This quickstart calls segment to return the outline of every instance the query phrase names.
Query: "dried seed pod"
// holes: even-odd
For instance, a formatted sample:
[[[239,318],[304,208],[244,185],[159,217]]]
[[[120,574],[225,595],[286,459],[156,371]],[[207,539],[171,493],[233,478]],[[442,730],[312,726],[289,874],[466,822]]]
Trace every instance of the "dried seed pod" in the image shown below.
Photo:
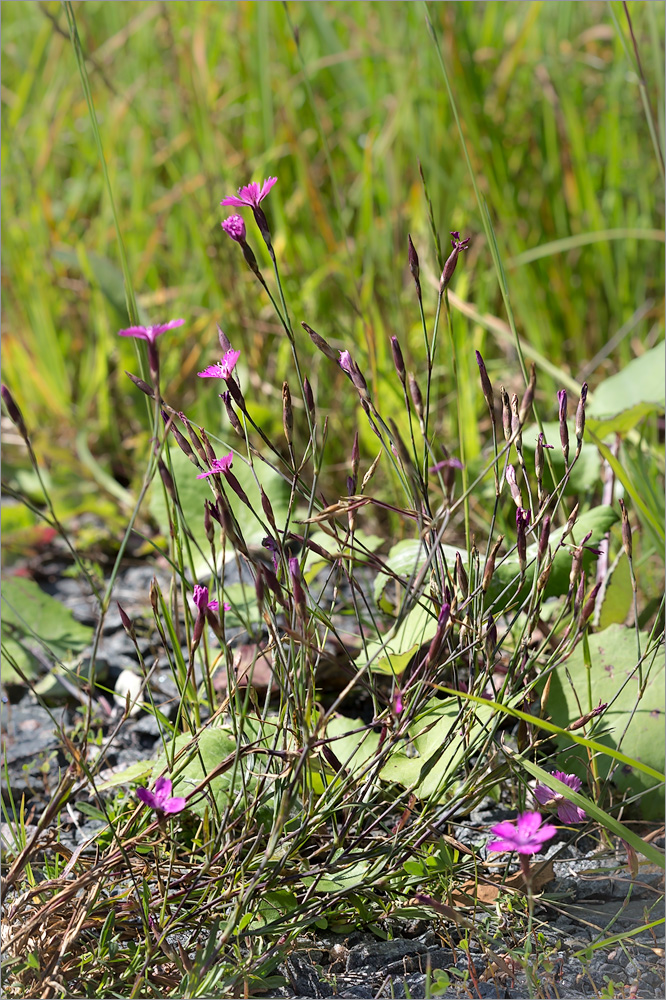
[[[510,402],[508,394],[503,385],[500,388],[500,393],[502,404],[502,411],[503,431],[505,440],[507,443],[511,440],[512,426],[512,418]]]
[[[172,500],[177,504],[177,496],[174,481],[169,471],[162,460],[163,459],[158,459],[157,466],[158,464],[158,470],[163,483]]]
[[[123,627],[130,638],[133,642],[136,642],[136,633],[134,624],[120,604],[119,602],[116,602]]]
[[[519,403],[517,394],[513,393],[511,397],[511,432],[516,449],[522,462],[522,440],[521,423],[519,415]]]
[[[544,568],[540,574],[537,583],[537,589],[540,594],[545,589],[550,575],[553,563],[551,554],[549,549],[548,560]]]
[[[482,584],[482,590],[484,594],[488,591],[494,573],[496,557],[502,542],[504,536],[499,536],[492,548],[485,563]]]
[[[271,503],[263,488],[260,485],[260,492],[262,508],[267,519],[273,530],[277,533],[276,523],[275,521],[274,514]]]
[[[536,385],[536,366],[532,362],[528,385],[521,401],[519,411],[519,418],[521,426],[524,426],[526,420],[534,400]]]
[[[526,551],[527,547],[526,536],[526,532],[530,522],[530,512],[519,506],[516,512],[517,548],[521,576],[524,574],[526,566]]]
[[[305,592],[302,585],[299,560],[296,556],[289,559],[289,568],[292,586],[294,601],[301,615],[304,615],[306,606],[306,599]]]
[[[622,519],[622,531],[623,547],[628,559],[632,561],[632,533],[627,510],[623,499],[619,499],[619,504],[621,509]]]
[[[466,250],[469,247],[470,239],[468,238],[461,240],[458,232],[451,232],[453,250],[444,265],[439,285],[439,292],[441,296],[448,286],[455,271],[459,254],[462,250]]]
[[[577,503],[569,516],[564,529],[561,537],[562,541],[570,534],[573,529],[578,515],[579,504]]]
[[[602,581],[598,581],[592,589],[583,607],[581,615],[581,624],[586,623],[590,618],[594,612],[598,593],[602,585]]]
[[[197,434],[194,428],[184,413],[180,412],[179,415],[181,421],[184,425],[192,443],[203,464],[207,466],[208,462],[207,455],[202,443]]]
[[[430,644],[426,658],[426,665],[429,666],[437,659],[441,650],[449,625],[451,614],[451,607],[448,603],[444,603],[441,608],[438,618],[438,623],[436,632]]]
[[[293,414],[290,391],[287,381],[283,381],[282,389],[283,417],[283,427],[286,441],[291,448],[293,441]]]
[[[517,482],[516,470],[512,464],[508,464],[506,470],[506,480],[509,486],[512,498],[519,509],[523,507],[521,490]]]
[[[469,594],[469,584],[467,574],[464,568],[460,552],[456,552],[455,563],[455,572],[457,584],[462,595],[463,600],[466,600]]]
[[[212,465],[216,460],[216,456],[213,448],[203,427],[199,427],[199,431],[203,445],[207,461]]]

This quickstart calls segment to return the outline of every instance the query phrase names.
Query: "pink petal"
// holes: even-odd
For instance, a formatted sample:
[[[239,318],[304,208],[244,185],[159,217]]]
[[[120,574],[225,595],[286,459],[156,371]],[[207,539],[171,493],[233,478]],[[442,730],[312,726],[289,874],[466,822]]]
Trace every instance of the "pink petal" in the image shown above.
[[[137,796],[140,801],[154,809],[157,808],[155,797],[149,790],[143,787],[139,787],[137,790]]]
[[[231,610],[231,606],[229,603],[225,602],[224,601],[223,608],[225,611],[229,611]]]
[[[173,814],[182,811],[187,805],[186,799],[181,797],[172,797],[163,805],[163,812],[166,814]]]
[[[502,821],[491,828],[491,833],[492,833],[501,838],[515,839],[516,831],[516,826],[513,822],[507,821]]]
[[[196,478],[199,479],[205,478],[211,475],[215,474],[216,470],[209,470],[207,471],[197,475]]]
[[[268,177],[264,182],[259,197],[259,201],[263,200],[267,195],[277,181],[277,177]]]
[[[135,326],[118,331],[118,335],[126,337],[134,337],[142,339],[151,340],[152,338],[150,329],[142,326]]]
[[[511,852],[516,849],[514,842],[510,840],[501,839],[488,844],[487,849],[494,852]]]
[[[206,378],[224,378],[225,376],[221,362],[208,367],[201,372],[198,372],[198,377]]]
[[[170,797],[172,789],[172,783],[170,779],[164,776],[160,776],[157,780],[154,787],[154,793],[157,800],[163,800]]]
[[[250,207],[247,202],[236,196],[229,196],[221,201],[220,203],[222,206],[245,207]]]
[[[209,602],[207,606],[209,610],[217,610],[219,606],[219,604],[217,600],[213,600]]]
[[[521,837],[527,839],[532,835],[536,833],[542,823],[542,818],[539,812],[528,811],[518,816],[517,821],[517,825],[518,831]]]
[[[534,789],[534,796],[540,804],[545,805],[553,801],[554,793],[549,787],[541,784],[537,784]]]
[[[186,321],[181,318],[168,321],[167,323],[155,325],[152,328],[153,332],[153,336],[157,336],[167,331],[182,326]]]

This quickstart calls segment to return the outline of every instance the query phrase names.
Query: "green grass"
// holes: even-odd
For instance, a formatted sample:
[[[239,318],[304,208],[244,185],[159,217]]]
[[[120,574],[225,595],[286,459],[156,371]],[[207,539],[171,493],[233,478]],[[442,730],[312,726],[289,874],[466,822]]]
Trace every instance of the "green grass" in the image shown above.
[[[399,334],[409,363],[422,344],[406,262],[406,232],[414,237],[427,280],[436,280],[437,267],[417,164],[422,163],[439,231],[459,229],[474,240],[453,289],[483,316],[506,319],[488,244],[422,4],[335,4],[335,9],[319,3],[271,4],[91,3],[74,7],[128,263],[141,314],[149,321],[183,315],[188,325],[170,340],[163,364],[171,398],[214,428],[218,401],[197,392],[196,369],[217,358],[216,320],[243,351],[243,365],[256,396],[269,395],[288,362],[288,346],[249,272],[239,271],[236,249],[220,230],[221,198],[250,178],[278,175],[269,210],[295,322],[305,319],[339,348],[350,346],[381,399],[399,401],[386,377],[392,370],[388,338]],[[488,208],[506,270],[518,332],[549,366],[541,373],[540,394],[557,389],[554,371],[573,379],[592,357],[600,355],[594,371],[586,373],[591,386],[663,335],[663,194],[620,4],[455,4],[434,4],[430,10],[442,47],[475,175]],[[71,499],[73,480],[109,473],[125,484],[135,476],[134,448],[141,454],[149,424],[122,369],[138,370],[133,346],[114,335],[128,321],[114,221],[62,7],[54,3],[3,6],[3,378],[10,384]],[[663,53],[658,39],[662,4],[629,3],[653,110],[663,120]],[[511,343],[478,320],[457,318],[457,339],[484,351],[492,375],[514,367]],[[335,406],[343,378],[333,379],[299,329],[298,335],[320,410]],[[458,352],[470,458],[480,447],[475,421],[484,411],[466,388],[476,381],[472,351]],[[438,397],[452,392],[451,361],[444,336],[436,360]],[[74,442],[80,431],[100,470]],[[605,345],[622,328],[627,332],[606,358]],[[348,405],[343,414],[351,435],[357,412]]]

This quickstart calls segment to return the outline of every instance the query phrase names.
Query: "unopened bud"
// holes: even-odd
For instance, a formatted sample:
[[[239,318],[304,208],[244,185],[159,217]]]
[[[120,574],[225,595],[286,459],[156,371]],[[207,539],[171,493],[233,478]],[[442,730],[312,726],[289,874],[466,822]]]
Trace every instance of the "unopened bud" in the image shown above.
[[[552,558],[549,558],[549,560],[539,576],[537,583],[537,589],[540,594],[544,590],[548,582],[552,567]]]
[[[301,324],[306,331],[317,348],[331,360],[338,362],[338,354],[328,343],[328,342],[306,323],[302,322]]]
[[[451,608],[449,603],[444,603],[441,608],[438,618],[438,623],[436,632],[430,644],[426,659],[427,666],[435,662],[440,652],[449,624],[451,613]]]
[[[120,604],[119,602],[116,602],[123,627],[128,635],[134,643],[136,640],[136,633],[134,624]]]
[[[519,404],[517,394],[513,393],[511,397],[511,431],[516,449],[520,456],[522,452],[522,440],[521,423],[519,415]]]
[[[621,509],[622,519],[622,531],[623,547],[628,559],[631,561],[632,557],[632,533],[627,510],[623,499],[619,499],[619,504]]]
[[[316,407],[313,392],[310,384],[306,376],[303,382],[303,391],[304,399],[311,421],[314,421]]]
[[[199,427],[199,431],[203,445],[207,461],[211,465],[216,462],[216,456],[213,448],[203,427]]]
[[[169,471],[162,460],[158,458],[158,470],[163,483],[172,500],[177,504],[177,496],[174,481]]]
[[[603,583],[600,581],[593,587],[583,607],[581,617],[581,623],[583,624],[589,620],[595,609],[597,595]]]
[[[216,324],[217,328],[218,337],[222,353],[225,354],[233,348],[228,338],[219,325],[220,324]]]
[[[306,606],[306,596],[302,585],[299,561],[297,557],[293,557],[289,559],[289,568],[292,585],[292,590],[295,604],[302,614]]]
[[[126,371],[125,373],[140,391],[152,398],[154,397],[154,390],[150,385],[143,380]]]
[[[456,580],[462,595],[463,600],[466,600],[469,594],[469,586],[467,574],[463,565],[460,552],[456,552],[455,563]]]
[[[244,437],[243,429],[239,419],[232,405],[231,400],[230,393],[226,391],[220,395],[224,404],[230,424],[240,437]]]
[[[572,531],[576,521],[578,514],[579,504],[577,503],[569,516],[564,529],[561,537],[563,541]]]
[[[486,367],[480,352],[476,351],[476,360],[479,368],[482,391],[490,412],[494,423],[494,394],[491,381],[488,376]]]
[[[285,380],[282,387],[283,419],[283,426],[285,437],[289,446],[291,446],[293,441],[293,413],[291,401],[291,396],[288,384]]]
[[[547,550],[551,527],[551,519],[550,515],[546,515],[543,521],[538,544],[537,559],[538,564],[541,564]]]
[[[273,530],[277,532],[273,509],[269,499],[262,486],[260,490],[262,508],[267,519]]]
[[[569,448],[569,435],[567,421],[567,391],[564,389],[558,391],[558,410],[561,446],[565,461],[565,466],[568,466]]]
[[[485,641],[485,651],[487,660],[490,661],[492,658],[497,645],[497,639],[498,637],[496,624],[492,614],[489,614],[486,624]]]
[[[187,439],[183,436],[175,425],[173,418],[168,416],[164,410],[162,410],[162,416],[166,426],[169,428],[180,448],[192,463],[200,470],[202,468]]]
[[[22,414],[12,394],[6,385],[2,384],[0,388],[0,393],[5,404],[9,416],[23,438],[27,441],[28,437],[26,426],[24,422]]]
[[[585,381],[581,387],[580,399],[577,408],[575,422],[575,432],[577,440],[577,454],[580,450],[584,434],[585,422],[585,408],[588,391],[588,385]]]
[[[418,256],[410,235],[408,235],[408,258],[410,271],[414,280],[419,300],[422,298],[421,288],[419,275],[420,271]]]
[[[423,403],[421,391],[415,377],[411,372],[408,377],[410,394],[421,426],[423,428]]]
[[[526,566],[526,550],[527,546],[526,539],[526,534],[527,528],[530,522],[530,511],[519,507],[516,513],[517,545],[517,550],[521,574],[524,574]]]
[[[204,465],[208,465],[208,461],[205,449],[194,428],[184,413],[180,412],[179,416],[185,427],[195,450],[201,459]]]
[[[255,582],[255,593],[260,614],[262,613],[265,593],[263,570],[263,567],[259,566],[257,568]]]
[[[399,342],[396,336],[391,336],[391,346],[395,368],[404,387],[406,380],[406,371],[403,357]]]
[[[225,482],[236,494],[243,503],[251,510],[253,509],[250,501],[237,478],[228,468],[224,473]]]
[[[149,593],[149,598],[153,612],[156,616],[158,612],[159,594],[159,588],[156,579],[153,577],[150,584]]]
[[[459,232],[452,232],[451,235],[455,238],[451,240],[453,250],[445,263],[440,280],[439,289],[440,295],[444,293],[450,282],[457,265],[457,262],[460,251],[467,249],[470,241],[469,238],[460,241]]]
[[[567,727],[567,731],[574,731],[585,725],[590,721],[604,712],[609,705],[600,701],[599,705],[594,709],[581,717]]]
[[[205,532],[209,545],[213,546],[215,538],[215,533],[211,517],[211,510],[212,506],[209,501],[206,500],[204,504],[204,526]]]

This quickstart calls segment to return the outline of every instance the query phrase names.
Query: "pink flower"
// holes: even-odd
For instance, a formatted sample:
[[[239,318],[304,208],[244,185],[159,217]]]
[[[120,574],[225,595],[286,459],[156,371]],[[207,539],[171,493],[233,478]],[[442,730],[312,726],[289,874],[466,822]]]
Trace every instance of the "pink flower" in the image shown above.
[[[244,221],[240,215],[236,214],[229,217],[221,223],[223,230],[229,235],[231,239],[241,244],[246,241],[246,229]]]
[[[350,376],[352,372],[352,360],[349,351],[345,351],[339,352],[339,364],[343,371],[344,371]]]
[[[201,479],[214,474],[225,474],[230,468],[233,461],[233,452],[231,451],[220,459],[215,459],[211,464],[211,468],[207,471],[197,475],[196,479]]]
[[[518,815],[516,824],[509,821],[502,822],[491,828],[491,832],[499,839],[488,844],[488,851],[505,852],[517,851],[521,855],[525,856],[534,854],[540,851],[545,843],[553,837],[557,831],[555,826],[546,823],[542,825],[542,816],[537,812],[528,812]]]
[[[137,326],[124,329],[119,331],[120,336],[137,338],[147,340],[150,344],[154,344],[157,337],[166,331],[172,329],[179,327],[184,324],[185,319],[176,319],[163,324],[159,324],[151,326]]]
[[[208,610],[217,610],[219,606],[218,600],[209,600],[209,592],[208,587],[195,585],[192,597],[193,601],[200,613],[204,614]],[[225,602],[223,605],[225,611],[231,610],[231,605]]]
[[[172,783],[170,779],[163,776],[158,778],[155,784],[154,792],[150,792],[147,788],[139,787],[137,790],[137,797],[145,804],[149,806],[156,811],[165,815],[178,813],[186,808],[186,799],[181,797],[171,797],[172,787]]]
[[[271,189],[277,181],[277,177],[268,177],[260,188],[259,182],[253,182],[246,186],[239,188],[238,192],[238,196],[229,196],[221,201],[221,205],[226,206],[258,208],[261,201],[267,196]]]
[[[537,801],[542,805],[549,808],[557,807],[558,817],[562,823],[571,824],[582,822],[586,819],[586,812],[567,800],[562,793],[556,792],[546,785],[538,783],[534,789],[534,795]],[[551,773],[554,777],[568,786],[575,792],[579,792],[582,786],[582,781],[575,775],[557,771]]]
[[[217,610],[218,606],[218,601],[214,600],[210,601],[208,587],[204,586],[195,585],[193,593],[193,601],[199,610],[199,611],[205,613],[206,609]]]
[[[404,705],[402,699],[401,692],[397,691],[395,696],[394,703],[394,708],[396,715],[400,715],[404,709]]]
[[[204,371],[197,373],[198,377],[207,378],[220,378],[226,381],[230,379],[237,362],[240,356],[240,351],[229,349],[225,354],[219,363],[207,367]]]

